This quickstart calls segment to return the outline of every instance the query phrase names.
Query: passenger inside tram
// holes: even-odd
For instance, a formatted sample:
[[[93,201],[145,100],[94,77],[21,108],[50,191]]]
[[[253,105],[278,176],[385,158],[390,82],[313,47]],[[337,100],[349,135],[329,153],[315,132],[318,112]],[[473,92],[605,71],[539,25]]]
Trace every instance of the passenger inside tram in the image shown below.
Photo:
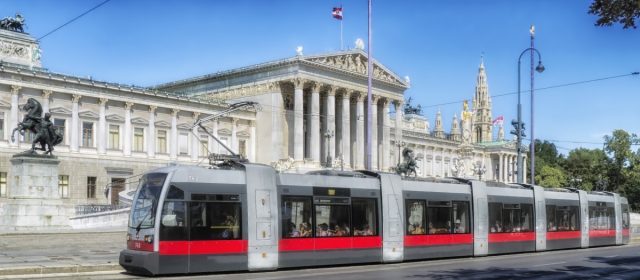
[[[354,236],[370,236],[374,235],[374,233],[372,229],[370,228],[369,224],[365,224],[363,228],[359,230],[360,229],[355,229],[354,232]]]
[[[455,233],[466,233],[466,230],[464,225],[463,225],[459,219],[458,218],[455,222],[454,234]]]
[[[502,226],[500,222],[501,221],[496,221],[494,225],[492,226],[490,231],[493,233],[502,232],[503,232]]]
[[[308,223],[304,222],[302,223],[301,223],[299,227],[300,237],[311,237],[312,233],[311,228]]]

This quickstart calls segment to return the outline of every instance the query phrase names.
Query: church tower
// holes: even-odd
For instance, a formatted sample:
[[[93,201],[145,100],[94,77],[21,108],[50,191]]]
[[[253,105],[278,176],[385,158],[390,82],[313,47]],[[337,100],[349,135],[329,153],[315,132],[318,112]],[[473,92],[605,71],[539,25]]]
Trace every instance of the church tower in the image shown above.
[[[473,110],[474,114],[473,123],[473,143],[487,142],[491,142],[493,137],[492,130],[492,125],[491,100],[488,89],[487,80],[483,59],[482,60],[478,72],[475,91],[475,95],[473,101]]]

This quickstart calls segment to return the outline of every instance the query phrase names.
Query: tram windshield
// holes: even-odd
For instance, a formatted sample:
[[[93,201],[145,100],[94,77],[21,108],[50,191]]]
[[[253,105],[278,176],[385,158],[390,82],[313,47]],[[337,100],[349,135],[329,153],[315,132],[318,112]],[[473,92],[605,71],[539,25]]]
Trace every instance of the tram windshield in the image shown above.
[[[160,194],[167,174],[161,173],[152,173],[144,175],[140,180],[140,183],[138,187],[139,190],[133,202],[129,226],[136,229],[151,228],[154,226],[155,216]]]

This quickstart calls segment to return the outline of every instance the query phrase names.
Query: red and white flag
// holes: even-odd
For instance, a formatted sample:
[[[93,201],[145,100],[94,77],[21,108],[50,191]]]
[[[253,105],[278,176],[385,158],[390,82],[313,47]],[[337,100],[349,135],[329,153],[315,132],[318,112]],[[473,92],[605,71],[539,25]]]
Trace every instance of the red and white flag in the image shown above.
[[[503,125],[504,119],[503,115],[499,116],[493,120],[492,125]]]
[[[333,18],[340,20],[344,19],[343,18],[342,9],[342,7],[334,7],[332,11],[332,14]]]

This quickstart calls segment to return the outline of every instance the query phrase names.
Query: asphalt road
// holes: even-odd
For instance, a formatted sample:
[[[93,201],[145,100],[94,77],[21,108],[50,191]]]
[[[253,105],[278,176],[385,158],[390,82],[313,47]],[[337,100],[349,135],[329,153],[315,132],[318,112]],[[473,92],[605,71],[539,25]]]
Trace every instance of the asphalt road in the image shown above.
[[[411,280],[434,279],[640,279],[640,245],[625,245],[627,246],[608,247],[538,253],[517,254],[475,258],[450,259],[390,264],[379,264],[301,269],[293,269],[270,272],[246,272],[218,274],[179,276],[162,277],[159,279],[218,279],[229,280],[252,279],[286,279],[325,280],[338,279],[342,280],[357,279],[407,279]],[[100,273],[75,275],[50,275],[53,279],[138,279],[143,278],[119,272],[104,272]]]

